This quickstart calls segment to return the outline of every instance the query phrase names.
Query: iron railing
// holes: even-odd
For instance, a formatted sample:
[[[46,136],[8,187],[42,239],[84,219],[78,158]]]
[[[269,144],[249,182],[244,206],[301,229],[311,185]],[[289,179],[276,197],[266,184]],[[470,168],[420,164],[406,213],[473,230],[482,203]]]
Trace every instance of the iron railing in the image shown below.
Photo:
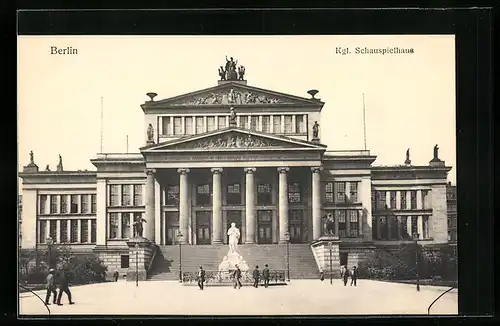
[[[232,284],[234,281],[233,275],[233,271],[205,271],[205,281],[206,285],[215,284]],[[284,283],[286,278],[286,270],[270,270],[269,284],[273,284]],[[198,272],[182,272],[182,282],[185,284],[190,284],[198,282]],[[246,272],[242,272],[240,282],[243,284],[253,284],[254,280],[252,275],[252,271],[248,271]],[[262,280],[262,270],[260,279]]]

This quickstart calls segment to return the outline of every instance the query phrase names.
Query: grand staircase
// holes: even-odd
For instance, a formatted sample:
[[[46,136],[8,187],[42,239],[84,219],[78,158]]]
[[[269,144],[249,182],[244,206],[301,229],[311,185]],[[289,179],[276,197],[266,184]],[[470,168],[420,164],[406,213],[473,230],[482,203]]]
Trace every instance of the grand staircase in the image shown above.
[[[247,244],[238,246],[238,250],[252,270],[257,264],[261,271],[266,263],[271,270],[287,270],[286,244],[271,244],[267,245],[263,244]],[[182,268],[183,272],[193,272],[197,270],[201,264],[206,271],[213,271],[217,270],[219,265],[228,251],[228,245],[182,245]],[[289,244],[289,253],[290,279],[308,279],[319,278],[319,273],[317,265],[309,244]],[[149,274],[147,279],[154,280],[179,280],[179,259],[180,255],[178,246],[160,246],[154,260]]]

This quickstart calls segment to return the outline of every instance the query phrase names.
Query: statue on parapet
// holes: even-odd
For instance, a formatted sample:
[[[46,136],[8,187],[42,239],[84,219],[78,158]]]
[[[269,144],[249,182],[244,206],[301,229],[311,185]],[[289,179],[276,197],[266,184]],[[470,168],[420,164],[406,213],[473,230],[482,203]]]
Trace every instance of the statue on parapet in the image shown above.
[[[325,223],[325,235],[334,235],[335,231],[335,222],[331,214],[329,214],[326,216]]]
[[[410,163],[411,165],[410,154],[410,149],[408,148],[406,152],[406,155],[405,164],[409,165]]]
[[[241,236],[239,229],[237,228],[235,223],[231,223],[231,227],[228,229],[227,234],[229,237],[229,242],[228,240],[229,248],[230,252],[237,252],[237,248],[240,236]]]
[[[226,76],[226,80],[237,80],[238,76],[236,66],[237,68],[237,60],[235,61],[231,56],[229,61],[226,54],[226,61],[225,68]]]
[[[438,157],[438,152],[439,148],[437,144],[434,147],[434,154],[433,161],[440,161],[440,159]]]
[[[133,224],[135,235],[135,237],[143,237],[143,223],[147,223],[147,222],[142,216],[138,216],[134,222]]]
[[[34,165],[35,164],[34,161],[34,154],[32,150],[31,149],[29,156],[30,154],[30,165]]]
[[[313,139],[319,139],[319,125],[317,121],[315,121],[315,122],[312,129],[313,129]]]
[[[150,123],[147,130],[147,134],[148,142],[154,142],[154,129],[151,123]]]
[[[218,70],[220,78],[222,78],[219,80],[223,81],[226,80],[226,72],[223,67],[224,66],[220,66]]]
[[[59,153],[59,162],[56,168],[57,171],[63,171],[63,168],[62,157]]]
[[[244,80],[245,68],[244,66],[240,66],[238,69],[238,80]]]

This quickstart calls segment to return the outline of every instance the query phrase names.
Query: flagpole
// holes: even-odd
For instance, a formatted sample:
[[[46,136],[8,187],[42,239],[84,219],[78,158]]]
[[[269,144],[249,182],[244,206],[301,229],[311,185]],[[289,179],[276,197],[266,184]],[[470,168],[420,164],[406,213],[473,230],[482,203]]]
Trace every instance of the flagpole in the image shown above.
[[[364,149],[367,150],[366,132],[366,125],[365,108],[365,97],[363,92],[363,120],[364,138]]]
[[[103,97],[101,97],[101,119],[100,142],[100,153],[103,153]]]
[[[126,135],[126,152],[128,155],[129,150],[128,135]]]

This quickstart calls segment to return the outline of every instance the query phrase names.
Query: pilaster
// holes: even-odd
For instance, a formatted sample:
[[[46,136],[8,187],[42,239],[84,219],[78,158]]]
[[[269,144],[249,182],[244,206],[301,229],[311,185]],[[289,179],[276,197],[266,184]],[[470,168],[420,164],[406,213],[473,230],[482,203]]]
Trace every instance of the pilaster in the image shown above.
[[[286,234],[288,231],[288,193],[287,174],[291,168],[285,167],[278,167],[279,177],[279,243],[287,243]],[[282,115],[282,128],[283,126],[283,117]]]
[[[245,195],[246,201],[245,205],[246,217],[245,223],[246,227],[246,234],[245,243],[250,244],[255,243],[256,215],[255,210],[255,174],[256,168],[245,168]]]

